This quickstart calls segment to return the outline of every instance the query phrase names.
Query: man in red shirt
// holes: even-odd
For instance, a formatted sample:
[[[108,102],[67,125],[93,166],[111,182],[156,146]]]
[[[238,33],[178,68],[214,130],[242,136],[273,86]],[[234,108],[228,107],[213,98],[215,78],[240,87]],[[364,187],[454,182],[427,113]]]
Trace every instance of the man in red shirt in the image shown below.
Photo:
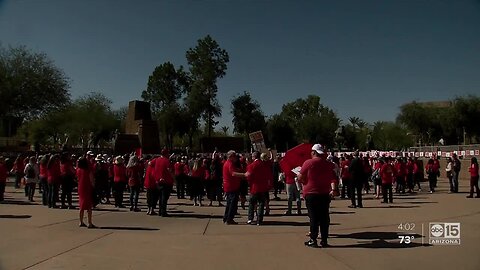
[[[328,247],[328,238],[330,221],[329,212],[329,207],[331,198],[334,194],[336,179],[334,168],[334,164],[326,160],[326,155],[321,144],[314,144],[311,153],[312,158],[304,162],[298,176],[299,182],[303,184],[303,195],[305,199],[310,221],[310,240],[304,243],[307,247],[318,247],[317,240],[320,225],[321,242],[320,243],[322,247]]]
[[[239,224],[233,220],[237,212],[238,204],[240,188],[240,184],[241,178],[245,174],[239,173],[239,169],[234,164],[237,158],[235,151],[231,150],[227,152],[227,159],[223,166],[223,186],[226,197],[226,206],[223,221],[226,225]]]
[[[382,203],[389,203],[387,202],[393,203],[393,192],[392,187],[393,181],[395,174],[395,170],[389,158],[387,158],[386,162],[382,166],[380,170],[380,173],[382,181],[382,189],[383,199]]]
[[[251,155],[254,161],[247,166],[247,171],[246,175],[250,188],[250,198],[248,212],[248,219],[247,223],[251,225],[254,217],[254,210],[256,205],[258,204],[258,208],[257,213],[258,216],[257,225],[261,225],[263,221],[264,211],[266,201],[268,196],[269,186],[269,178],[268,174],[271,168],[267,162],[268,161],[260,161],[260,152],[255,152]]]
[[[155,179],[158,190],[159,208],[159,216],[165,217],[169,216],[167,212],[167,205],[170,194],[173,188],[174,180],[168,153],[168,149],[163,149],[160,156],[155,161],[155,165],[153,174]]]

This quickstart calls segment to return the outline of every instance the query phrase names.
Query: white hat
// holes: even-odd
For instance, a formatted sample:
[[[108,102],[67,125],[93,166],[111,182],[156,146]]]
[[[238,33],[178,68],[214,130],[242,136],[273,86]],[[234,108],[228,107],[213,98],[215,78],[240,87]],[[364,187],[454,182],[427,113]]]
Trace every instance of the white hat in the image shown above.
[[[94,153],[91,151],[87,151],[87,153],[86,154],[90,156],[94,156]]]
[[[320,144],[315,144],[314,146],[313,144],[312,150],[315,151],[319,154],[324,154],[324,149],[322,145]]]
[[[100,154],[98,154],[95,159],[97,161],[102,161],[103,160],[103,156]]]

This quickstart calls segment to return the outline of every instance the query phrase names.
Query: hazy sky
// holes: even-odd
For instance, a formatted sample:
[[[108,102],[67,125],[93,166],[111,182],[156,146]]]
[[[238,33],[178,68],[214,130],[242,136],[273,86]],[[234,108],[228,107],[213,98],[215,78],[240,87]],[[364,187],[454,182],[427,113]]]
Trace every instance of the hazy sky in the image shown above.
[[[0,0],[0,42],[4,45],[25,45],[33,50],[45,52],[71,80],[71,93],[74,98],[97,90],[112,99],[114,108],[125,106],[130,100],[139,99],[154,68],[168,60],[177,66],[186,65],[185,54],[188,49],[195,46],[198,40],[209,34],[231,55],[227,74],[219,83],[218,97],[223,109],[223,116],[218,127],[231,124],[230,102],[233,97],[247,90],[258,101],[267,116],[280,112],[283,104],[311,94],[319,95],[323,104],[335,110],[342,119],[357,116],[369,122],[381,120],[394,120],[402,104],[412,101],[432,101],[452,99],[458,95],[480,94],[480,0],[344,0],[316,1],[248,0],[165,1],[89,0]]]

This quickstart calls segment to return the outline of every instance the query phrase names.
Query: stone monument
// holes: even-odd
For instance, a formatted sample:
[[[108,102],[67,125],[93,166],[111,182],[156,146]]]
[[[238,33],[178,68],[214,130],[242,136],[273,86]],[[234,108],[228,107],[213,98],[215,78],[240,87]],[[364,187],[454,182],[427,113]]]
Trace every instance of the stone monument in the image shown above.
[[[115,140],[115,153],[123,154],[139,150],[140,148],[142,154],[156,154],[160,153],[160,146],[158,126],[156,121],[152,119],[150,105],[148,102],[134,100],[129,102],[126,121],[125,134],[118,134]]]

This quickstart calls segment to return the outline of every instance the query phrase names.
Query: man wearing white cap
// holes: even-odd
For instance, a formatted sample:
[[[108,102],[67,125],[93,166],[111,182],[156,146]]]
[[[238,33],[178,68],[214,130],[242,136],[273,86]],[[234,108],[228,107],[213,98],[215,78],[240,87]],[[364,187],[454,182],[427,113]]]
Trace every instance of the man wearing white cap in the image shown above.
[[[327,247],[330,221],[329,212],[329,207],[331,199],[334,193],[336,181],[336,177],[333,163],[327,161],[325,152],[321,144],[314,144],[311,153],[312,158],[304,162],[298,176],[299,182],[303,184],[303,195],[305,199],[310,221],[310,240],[304,243],[307,247],[318,247],[317,240],[320,225],[321,245],[323,247]]]

